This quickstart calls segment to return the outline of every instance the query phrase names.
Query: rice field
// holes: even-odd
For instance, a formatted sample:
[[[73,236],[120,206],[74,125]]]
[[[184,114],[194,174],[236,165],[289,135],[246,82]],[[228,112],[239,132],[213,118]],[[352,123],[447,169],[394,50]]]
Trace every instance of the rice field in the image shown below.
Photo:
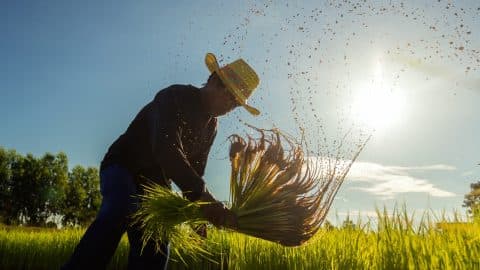
[[[304,246],[292,248],[235,233],[210,229],[206,246],[212,253],[211,257],[193,261],[188,254],[184,254],[188,267],[173,256],[168,269],[480,269],[480,226],[476,224],[457,222],[433,222],[431,218],[425,216],[415,225],[405,212],[392,215],[384,215],[379,212],[379,222],[360,222],[352,227],[341,229],[322,229]],[[66,229],[62,230],[13,227],[0,227],[0,269],[58,269],[69,256],[82,235],[84,229]],[[125,269],[128,250],[128,241],[124,236],[108,269]]]

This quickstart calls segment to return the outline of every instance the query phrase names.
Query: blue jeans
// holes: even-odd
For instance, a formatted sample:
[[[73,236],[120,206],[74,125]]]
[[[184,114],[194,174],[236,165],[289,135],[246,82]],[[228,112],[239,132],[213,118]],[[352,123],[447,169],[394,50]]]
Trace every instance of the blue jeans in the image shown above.
[[[84,235],[75,249],[70,259],[61,269],[105,269],[110,261],[122,236],[126,230],[130,246],[130,250],[128,260],[128,269],[166,269],[169,255],[169,244],[165,243],[161,245],[161,252],[155,252],[155,245],[151,240],[142,250],[142,231],[136,226],[130,225],[131,219],[128,217],[138,209],[138,198],[135,197],[140,191],[134,181],[133,177],[129,171],[118,165],[112,165],[100,171],[100,189],[103,197],[101,206],[96,218],[86,231]]]

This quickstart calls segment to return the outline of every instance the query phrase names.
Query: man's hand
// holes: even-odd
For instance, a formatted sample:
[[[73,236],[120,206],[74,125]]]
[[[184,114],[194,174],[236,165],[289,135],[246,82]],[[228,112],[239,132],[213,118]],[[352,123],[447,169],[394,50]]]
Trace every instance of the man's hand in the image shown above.
[[[225,218],[225,222],[224,226],[230,228],[230,229],[234,229],[238,228],[238,221],[237,216],[235,213],[228,209],[226,209]]]
[[[217,227],[220,227],[225,225],[226,215],[227,210],[222,203],[217,201],[218,202],[205,202],[201,207],[203,214],[207,220]]]
[[[207,191],[201,197],[200,201],[204,202],[201,207],[203,214],[207,220],[217,227],[228,227],[233,229],[237,227],[237,218],[235,214],[224,206],[222,203],[214,199],[212,195]]]

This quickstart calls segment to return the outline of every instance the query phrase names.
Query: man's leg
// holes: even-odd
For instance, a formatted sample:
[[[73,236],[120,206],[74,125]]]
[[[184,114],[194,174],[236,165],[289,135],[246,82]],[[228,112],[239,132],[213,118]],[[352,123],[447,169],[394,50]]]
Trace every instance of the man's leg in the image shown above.
[[[168,262],[169,256],[169,243],[162,243],[160,246],[160,251],[156,251],[155,243],[150,240],[142,250],[142,242],[141,238],[142,232],[138,227],[129,227],[127,230],[130,246],[129,262],[128,267],[129,270],[138,269],[143,269],[147,270],[151,269],[162,270],[160,269],[166,270]]]
[[[95,220],[89,227],[82,238],[69,261],[62,269],[105,269],[114,253],[122,236],[126,229],[128,220],[127,217],[132,210],[132,195],[134,195],[136,190],[132,177],[127,170],[116,165],[113,165],[101,171],[101,191],[103,198],[100,210]]]

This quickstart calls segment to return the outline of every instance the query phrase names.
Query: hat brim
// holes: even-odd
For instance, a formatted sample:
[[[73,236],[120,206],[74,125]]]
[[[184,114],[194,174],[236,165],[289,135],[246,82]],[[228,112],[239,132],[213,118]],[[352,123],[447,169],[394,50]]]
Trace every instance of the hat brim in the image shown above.
[[[260,114],[259,110],[251,106],[246,103],[246,99],[243,95],[234,85],[224,74],[221,70],[219,66],[215,56],[211,53],[207,53],[205,60],[207,67],[211,73],[216,72],[219,77],[226,87],[229,92],[234,96],[237,102],[247,110],[251,114],[256,116]]]

